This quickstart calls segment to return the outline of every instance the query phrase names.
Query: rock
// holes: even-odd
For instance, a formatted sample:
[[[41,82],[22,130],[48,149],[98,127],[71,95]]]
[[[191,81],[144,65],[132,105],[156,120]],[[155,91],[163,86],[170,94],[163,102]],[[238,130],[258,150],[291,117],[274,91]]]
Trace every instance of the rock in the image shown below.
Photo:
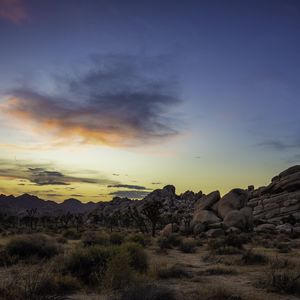
[[[238,189],[234,189],[222,197],[217,206],[218,215],[219,215],[223,220],[227,214],[231,211],[234,210],[238,210],[244,207],[247,203],[247,202],[249,195],[247,191],[246,190]]]
[[[198,225],[197,223],[194,227],[193,231],[194,235],[199,235],[201,233],[205,232],[207,227],[206,224],[200,223]]]
[[[227,234],[234,233],[239,233],[242,231],[238,228],[234,227],[231,227],[227,229],[226,232]]]
[[[214,213],[214,212],[207,210],[199,210],[194,213],[191,223],[191,227],[193,227],[197,224],[202,223],[208,223],[206,224],[216,223],[221,221]]]
[[[260,224],[262,225],[258,225],[255,229],[254,228],[255,232],[264,233],[274,233],[276,229],[276,226],[273,224]]]
[[[242,230],[246,229],[247,224],[247,220],[246,217],[241,211],[237,210],[233,210],[229,212],[228,212],[223,221],[224,225],[228,227],[234,227],[238,228]]]
[[[214,223],[208,224],[208,227],[207,225],[208,229],[210,229],[223,228],[223,223],[221,222],[217,222],[219,223]]]
[[[160,235],[167,237],[171,235],[173,233],[178,231],[178,225],[176,224],[172,224],[170,223],[168,224],[161,230]]]
[[[224,236],[225,232],[224,234],[224,230],[219,228],[220,229],[211,229],[206,232],[206,236],[209,237],[215,238],[217,237]]]
[[[211,208],[212,206],[220,200],[220,192],[218,191],[214,191],[207,195],[202,196],[196,203],[195,206],[195,210],[202,210]]]
[[[241,209],[240,212],[246,217],[247,225],[246,224],[247,229],[251,229],[252,231],[254,224],[253,211],[251,207],[245,207]]]
[[[278,231],[280,233],[288,233],[288,234],[293,232],[293,226],[291,224],[287,223],[284,224],[276,226],[276,231]]]

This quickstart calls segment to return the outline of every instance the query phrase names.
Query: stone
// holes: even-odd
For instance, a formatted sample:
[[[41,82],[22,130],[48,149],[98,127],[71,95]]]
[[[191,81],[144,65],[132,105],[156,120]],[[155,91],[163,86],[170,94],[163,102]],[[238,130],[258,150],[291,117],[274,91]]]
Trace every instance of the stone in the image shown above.
[[[194,213],[191,223],[191,227],[193,227],[197,224],[202,223],[208,223],[206,224],[216,223],[221,221],[215,214],[214,212],[207,210],[199,210]]]
[[[206,232],[206,236],[209,237],[215,238],[217,237],[224,236],[225,232],[224,234],[224,230],[219,228],[220,229],[211,229]]]
[[[172,224],[170,223],[168,224],[161,230],[160,235],[167,237],[171,235],[173,233],[178,231],[178,225],[176,224]]]
[[[249,195],[249,194],[246,190],[240,189],[234,189],[222,197],[220,201],[218,203],[217,209],[219,218],[220,216],[223,220],[227,214],[231,211],[234,210],[238,210],[246,206]]]
[[[205,232],[207,227],[205,224],[201,223],[197,224],[194,226],[194,227],[193,231],[194,235],[199,235],[201,233]]]
[[[284,224],[276,226],[276,231],[278,231],[280,233],[288,233],[288,234],[292,232],[293,230],[293,226],[291,224],[287,223]]]
[[[202,196],[196,203],[195,206],[195,210],[202,210],[211,208],[212,206],[220,200],[220,192],[218,191],[214,191],[207,195]]]
[[[234,227],[229,227],[226,231],[227,234],[234,233],[239,233],[242,231],[238,228]]]
[[[274,233],[276,229],[276,226],[274,224],[270,224],[266,223],[264,224],[258,225],[254,230],[256,231],[254,232],[269,233]]]
[[[241,211],[237,210],[233,210],[229,212],[226,215],[223,222],[226,227],[234,227],[238,228],[242,230],[246,229],[247,224],[247,220],[246,217]]]

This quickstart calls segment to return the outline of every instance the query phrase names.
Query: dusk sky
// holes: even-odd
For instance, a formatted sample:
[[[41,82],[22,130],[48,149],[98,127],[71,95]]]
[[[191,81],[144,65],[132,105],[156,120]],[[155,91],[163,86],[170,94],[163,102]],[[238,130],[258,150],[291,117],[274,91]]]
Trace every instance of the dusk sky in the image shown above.
[[[142,197],[152,190],[168,184],[176,185],[177,194],[188,190],[208,192],[219,189],[222,194],[235,187],[245,188],[252,183],[256,187],[268,184],[271,178],[286,168],[300,162],[300,0],[232,0],[178,1],[50,0],[0,0],[0,193],[17,195],[27,192],[43,198],[59,201],[72,197],[84,202],[108,200],[115,196]]]

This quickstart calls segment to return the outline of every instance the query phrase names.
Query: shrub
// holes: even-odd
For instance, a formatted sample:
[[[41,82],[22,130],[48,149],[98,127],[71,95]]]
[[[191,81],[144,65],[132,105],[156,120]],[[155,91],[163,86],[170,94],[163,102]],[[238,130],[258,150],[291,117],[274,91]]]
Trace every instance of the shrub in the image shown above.
[[[146,272],[148,268],[148,259],[143,247],[136,243],[124,243],[121,247],[123,250],[128,252],[129,254],[130,262],[130,266],[135,270],[141,272]]]
[[[176,300],[176,298],[174,294],[170,289],[162,287],[158,287],[154,285],[146,284],[136,284],[131,286],[127,289],[122,292],[120,296],[120,300]]]
[[[194,253],[196,250],[196,243],[194,239],[190,238],[187,238],[183,240],[182,241],[180,245],[180,250],[185,253]]]
[[[101,245],[108,245],[109,243],[109,236],[107,233],[100,231],[102,232],[92,231],[87,231],[83,234],[82,241],[84,245],[84,246]]]
[[[287,243],[278,243],[276,246],[276,247],[280,253],[287,253],[291,252],[291,248],[289,244]]]
[[[120,234],[121,233],[113,232],[115,233],[111,233],[110,238],[110,243],[114,245],[121,245],[123,243],[124,239],[124,235]]]
[[[266,264],[268,261],[268,257],[267,257],[264,255],[254,252],[251,250],[246,250],[248,251],[244,252],[241,258],[241,262],[246,265],[261,264]]]
[[[72,252],[68,258],[66,258],[64,269],[83,282],[87,284],[92,284],[101,282],[105,273],[109,259],[113,256],[114,250],[109,248],[105,248],[101,246],[92,246],[87,248],[80,248]]]
[[[74,229],[68,229],[64,231],[63,236],[64,237],[71,240],[77,240],[81,238],[81,233]]]
[[[178,234],[174,233],[173,233],[168,236],[169,237],[164,237],[162,236],[158,238],[157,243],[160,249],[162,250],[167,249],[171,249],[172,247],[176,247],[180,245],[182,240],[182,239]]]
[[[69,241],[67,239],[61,236],[62,237],[57,237],[56,240],[56,242],[61,244],[65,244]]]
[[[213,267],[207,268],[204,272],[205,275],[236,275],[237,273],[238,272],[234,269],[228,267],[224,267],[218,266],[217,267]]]
[[[172,265],[174,266],[158,269],[156,273],[157,277],[161,279],[176,278],[180,278],[191,277],[189,273],[188,273],[179,265]]]
[[[54,240],[49,238],[44,235],[35,234],[33,235],[18,237],[11,239],[6,246],[6,250],[8,254],[12,257],[16,257],[19,259],[27,259],[31,257],[46,258],[50,258],[56,255],[60,252],[60,248],[58,244]]]
[[[132,242],[137,243],[144,247],[146,246],[147,242],[145,238],[142,234],[138,233],[136,234],[130,234],[130,235],[126,237],[125,241],[128,242]]]
[[[236,247],[232,245],[232,240],[230,239],[227,240],[223,238],[218,238],[220,239],[211,239],[208,243],[208,249],[211,253],[212,254],[224,255],[237,254],[241,253],[241,249]],[[238,245],[239,245],[239,243],[235,244]]]
[[[130,257],[128,252],[123,250],[124,251],[120,251],[109,260],[106,273],[105,272],[104,282],[104,286],[109,289],[118,290],[123,289],[131,284],[133,280],[133,271],[130,265]]]
[[[300,294],[300,270],[299,266],[294,266],[296,265],[291,266],[290,263],[286,264],[288,262],[281,262],[275,259],[275,260],[270,262],[269,268],[266,270],[265,275],[262,279],[263,286],[269,290],[275,292],[285,293],[292,294]]]

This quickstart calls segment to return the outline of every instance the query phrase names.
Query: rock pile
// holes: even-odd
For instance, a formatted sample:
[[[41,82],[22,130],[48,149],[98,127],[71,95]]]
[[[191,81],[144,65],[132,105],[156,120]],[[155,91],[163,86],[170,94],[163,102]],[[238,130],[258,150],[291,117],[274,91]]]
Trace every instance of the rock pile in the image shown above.
[[[282,172],[277,176],[274,177],[268,186],[259,188],[251,193],[248,203],[249,207],[253,208],[253,215],[255,222],[257,225],[255,230],[259,232],[291,232],[295,231],[300,232],[300,166],[294,166]]]

